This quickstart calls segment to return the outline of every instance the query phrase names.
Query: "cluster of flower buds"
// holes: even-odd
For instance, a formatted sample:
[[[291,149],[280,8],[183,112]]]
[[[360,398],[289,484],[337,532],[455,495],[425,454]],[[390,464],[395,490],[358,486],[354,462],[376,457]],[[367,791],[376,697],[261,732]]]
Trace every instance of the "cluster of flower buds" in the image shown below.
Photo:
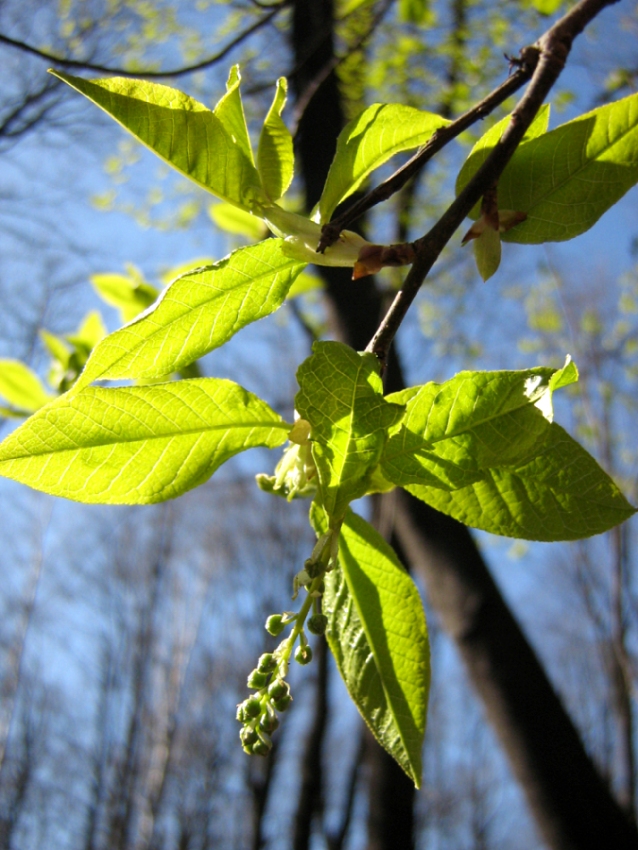
[[[251,755],[267,755],[272,747],[271,735],[279,725],[277,713],[286,711],[292,699],[289,686],[278,673],[279,661],[274,653],[264,653],[259,659],[257,667],[250,673],[247,683],[248,687],[256,689],[255,693],[238,705],[236,717],[243,725],[239,735],[244,751]]]
[[[293,599],[297,596],[299,589],[303,586],[309,594],[298,613],[286,612],[269,616],[264,627],[274,637],[279,636],[287,626],[292,626],[291,633],[283,639],[274,652],[262,654],[255,669],[248,675],[247,686],[255,692],[237,707],[237,720],[242,723],[240,738],[244,751],[251,755],[267,755],[273,746],[271,736],[280,723],[277,714],[286,711],[292,699],[286,677],[291,654],[299,665],[308,665],[314,657],[303,627],[315,635],[324,635],[327,625],[327,617],[320,611],[320,601],[324,590],[323,579],[325,573],[332,568],[335,558],[335,532],[330,532],[320,536],[312,554],[294,580]]]

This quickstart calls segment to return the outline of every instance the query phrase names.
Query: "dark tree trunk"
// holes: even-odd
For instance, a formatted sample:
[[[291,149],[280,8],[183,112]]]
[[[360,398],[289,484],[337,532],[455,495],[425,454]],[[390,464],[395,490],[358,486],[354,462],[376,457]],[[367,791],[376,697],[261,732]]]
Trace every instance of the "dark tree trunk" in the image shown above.
[[[396,502],[396,532],[414,570],[424,577],[430,602],[461,653],[469,675],[524,790],[540,831],[552,850],[638,850],[638,834],[625,817],[586,752],[579,737],[538,660],[496,586],[468,529],[404,493]],[[298,125],[297,145],[309,208],[318,200],[333,154],[343,119],[336,76],[331,70],[333,58],[332,0],[294,0],[292,44],[296,71],[292,80],[297,99],[306,104]],[[365,348],[378,323],[381,310],[381,295],[370,278],[353,283],[347,270],[321,268],[340,337],[358,350]],[[375,834],[369,836],[369,846],[384,850],[411,846],[396,843],[397,809],[393,825],[370,822]],[[370,800],[370,810],[379,813],[396,780],[386,773],[376,776],[370,787],[378,797]],[[403,386],[399,362],[393,355],[385,378],[389,391]],[[411,796],[408,806],[398,802],[405,834],[413,834]]]

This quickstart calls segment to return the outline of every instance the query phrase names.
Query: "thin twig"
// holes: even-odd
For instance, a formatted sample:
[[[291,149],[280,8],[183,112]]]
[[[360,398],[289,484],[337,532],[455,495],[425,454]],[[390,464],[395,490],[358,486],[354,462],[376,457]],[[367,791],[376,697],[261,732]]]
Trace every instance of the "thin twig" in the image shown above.
[[[530,79],[538,61],[538,50],[534,48],[527,48],[521,52],[521,58],[516,61],[517,70],[504,82],[475,106],[446,126],[438,129],[425,145],[421,147],[413,157],[390,176],[349,208],[341,215],[323,227],[321,240],[317,250],[321,253],[338,239],[340,233],[375,205],[386,200],[401,189],[425,164],[447,144],[476,122],[489,114]]]
[[[85,61],[62,58],[48,52],[33,47],[21,41],[13,39],[0,33],[0,43],[8,45],[46,61],[65,68],[74,68],[119,76],[153,78],[179,77],[203,70],[215,64],[224,58],[245,40],[272,20],[281,9],[288,5],[289,0],[283,0],[266,14],[240,33],[219,52],[197,63],[164,71],[146,71],[137,69],[133,71],[122,68],[115,68]]]
[[[489,187],[496,184],[542,104],[564,68],[574,38],[606,7],[614,4],[619,0],[582,0],[537,41],[533,48],[538,53],[538,61],[528,88],[514,110],[509,123],[501,138],[483,164],[432,229],[414,244],[416,249],[415,260],[400,290],[366,350],[374,353],[384,368],[389,348],[409,308],[431,268],[454,232]]]

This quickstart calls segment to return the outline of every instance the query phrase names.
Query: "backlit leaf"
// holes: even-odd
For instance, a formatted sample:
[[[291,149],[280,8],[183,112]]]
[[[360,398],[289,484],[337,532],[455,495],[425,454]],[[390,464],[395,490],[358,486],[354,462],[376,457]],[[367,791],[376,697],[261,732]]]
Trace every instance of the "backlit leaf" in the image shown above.
[[[104,339],[95,349],[78,383],[78,388],[99,379],[133,378],[142,379],[158,378],[179,370],[225,342],[246,325],[271,313],[282,304],[292,283],[305,265],[285,256],[281,249],[282,240],[270,239],[256,245],[239,249],[212,266],[186,273],[165,290],[156,304],[137,319]]]
[[[267,195],[273,202],[279,200],[284,194],[292,181],[294,165],[293,142],[291,134],[281,118],[281,114],[286,103],[287,89],[287,81],[283,77],[278,80],[274,99],[261,131],[258,150],[258,168],[263,187]]]
[[[570,239],[586,231],[638,181],[638,93],[588,113],[520,146],[501,177],[498,187],[499,209],[519,210],[527,213],[526,220],[503,235],[503,241],[522,243],[538,243]]]
[[[394,551],[374,529],[358,515],[348,510],[339,541],[339,568],[327,574],[323,608],[328,617],[327,639],[350,695],[379,743],[389,752],[419,788],[421,778],[421,750],[425,731],[430,674],[428,636],[422,604],[413,581],[400,564]]]
[[[418,110],[412,107],[396,104],[374,104],[366,109],[345,127],[338,139],[337,148],[319,204],[320,223],[328,222],[336,207],[359,187],[370,173],[398,153],[420,147],[441,127],[450,122],[435,114]]]
[[[183,174],[216,196],[246,209],[266,201],[248,143],[238,90],[238,77],[231,76],[229,90],[213,112],[182,92],[163,85],[125,78],[87,80],[56,71],[52,73],[100,107],[147,147]]]
[[[220,379],[204,378],[140,387],[107,388],[89,387],[80,392],[63,396],[40,410],[0,444],[0,474],[51,494],[88,503],[149,504],[175,497],[206,481],[219,466],[235,454],[255,446],[277,447],[286,440],[290,426],[264,402],[234,383]]]
[[[38,409],[49,402],[53,397],[47,390],[37,375],[25,364],[18,360],[6,359],[0,359],[0,397],[18,410],[30,413]]]

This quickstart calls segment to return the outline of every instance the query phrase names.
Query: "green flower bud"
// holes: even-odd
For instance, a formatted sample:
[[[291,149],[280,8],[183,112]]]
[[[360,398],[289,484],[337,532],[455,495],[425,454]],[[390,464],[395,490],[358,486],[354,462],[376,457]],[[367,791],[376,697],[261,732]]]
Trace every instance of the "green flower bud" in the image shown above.
[[[252,754],[262,756],[266,756],[269,754],[272,744],[269,744],[264,741],[260,739],[253,745],[252,750]]]
[[[255,697],[250,697],[243,702],[238,708],[238,715],[239,713],[239,709],[243,709],[245,718],[253,718],[259,716],[262,711],[261,701]]]
[[[259,736],[257,732],[253,727],[246,726],[241,729],[239,734],[242,745],[247,746],[252,746],[259,740]]]
[[[271,700],[278,700],[289,694],[289,685],[281,679],[277,679],[271,683],[268,689],[268,695]]]
[[[297,662],[302,665],[305,665],[311,662],[312,658],[312,650],[310,646],[306,644],[306,645],[297,647],[294,657]]]
[[[255,754],[254,753],[252,745],[242,744],[242,748],[246,754],[251,755]]]
[[[286,694],[279,699],[273,701],[272,706],[278,711],[282,713],[286,711],[289,706],[292,699],[291,694]]]
[[[273,653],[263,653],[258,660],[257,670],[262,673],[272,673],[276,668],[278,663]]]
[[[316,635],[322,635],[325,633],[328,621],[326,616],[322,614],[317,614],[310,617],[307,622],[308,631]]]
[[[268,712],[262,716],[259,722],[259,726],[260,730],[266,733],[271,734],[279,727],[279,720],[275,713]]]
[[[237,706],[236,717],[237,721],[244,723],[248,718],[245,712],[245,708],[243,703]]]
[[[273,636],[278,636],[285,629],[285,625],[282,621],[282,615],[276,614],[278,615],[271,615],[267,620],[265,626],[266,630]]]
[[[258,690],[264,687],[268,680],[268,674],[261,672],[257,669],[254,669],[249,675],[247,681],[247,686]]]

